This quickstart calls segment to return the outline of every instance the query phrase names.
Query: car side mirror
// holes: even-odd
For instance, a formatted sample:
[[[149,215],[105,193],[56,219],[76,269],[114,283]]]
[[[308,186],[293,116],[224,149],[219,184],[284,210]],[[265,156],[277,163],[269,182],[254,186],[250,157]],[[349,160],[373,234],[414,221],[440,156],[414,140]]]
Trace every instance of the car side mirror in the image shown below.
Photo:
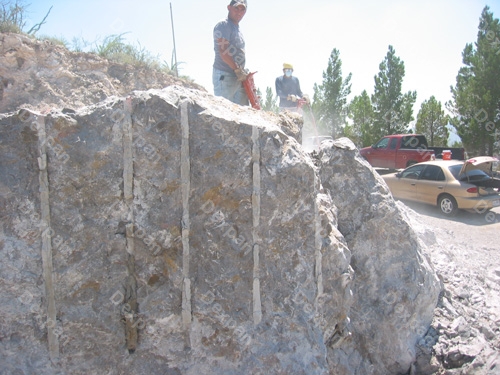
[[[395,177],[400,178],[401,178],[402,174],[401,173],[397,173],[396,172]]]

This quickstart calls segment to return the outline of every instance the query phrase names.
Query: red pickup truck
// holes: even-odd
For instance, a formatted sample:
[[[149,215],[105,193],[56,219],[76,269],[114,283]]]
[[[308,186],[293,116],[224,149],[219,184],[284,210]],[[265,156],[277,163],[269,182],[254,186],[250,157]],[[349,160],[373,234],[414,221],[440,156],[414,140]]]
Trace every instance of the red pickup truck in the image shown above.
[[[384,137],[370,147],[365,147],[360,150],[361,155],[374,167],[380,168],[399,169],[408,167],[413,164],[436,159],[435,152],[427,146],[427,141],[424,135],[412,134],[398,134]]]

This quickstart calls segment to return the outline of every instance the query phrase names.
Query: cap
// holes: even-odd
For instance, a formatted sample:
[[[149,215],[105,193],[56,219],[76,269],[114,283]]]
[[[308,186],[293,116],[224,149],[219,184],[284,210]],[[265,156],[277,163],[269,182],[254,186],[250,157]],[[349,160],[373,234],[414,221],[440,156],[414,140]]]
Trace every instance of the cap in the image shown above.
[[[289,63],[284,63],[283,65],[283,69],[292,69],[293,71],[293,65]]]
[[[247,0],[232,0],[229,5],[232,6],[236,6],[241,5],[245,6],[246,9],[247,7]]]

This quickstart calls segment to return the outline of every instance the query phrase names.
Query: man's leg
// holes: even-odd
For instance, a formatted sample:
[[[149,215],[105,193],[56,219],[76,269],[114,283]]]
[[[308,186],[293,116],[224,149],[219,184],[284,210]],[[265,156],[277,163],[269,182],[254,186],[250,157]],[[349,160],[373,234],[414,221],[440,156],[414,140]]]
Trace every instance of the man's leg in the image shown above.
[[[214,69],[213,70],[213,77],[214,95],[217,96],[223,96],[224,98],[223,81],[224,81],[226,72],[220,70]]]
[[[226,72],[220,70],[214,69],[213,71],[213,75],[214,95],[223,97],[237,104],[244,105],[248,105],[248,98],[241,82],[238,81],[236,75]]]
[[[235,75],[221,70],[213,69],[213,75],[214,95],[223,97],[234,102],[234,95],[237,87],[235,83],[237,80]]]

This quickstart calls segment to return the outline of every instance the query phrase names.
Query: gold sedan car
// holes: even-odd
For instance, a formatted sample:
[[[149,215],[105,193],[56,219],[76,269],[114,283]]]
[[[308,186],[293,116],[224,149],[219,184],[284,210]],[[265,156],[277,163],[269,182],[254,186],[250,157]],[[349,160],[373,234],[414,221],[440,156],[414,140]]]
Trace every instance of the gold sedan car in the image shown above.
[[[500,205],[500,179],[492,177],[493,165],[499,162],[497,158],[482,156],[465,161],[447,160],[439,160],[420,163],[407,168],[400,172],[382,176],[395,198],[425,203],[437,206],[443,214],[450,216],[455,215],[459,209],[482,213]]]

